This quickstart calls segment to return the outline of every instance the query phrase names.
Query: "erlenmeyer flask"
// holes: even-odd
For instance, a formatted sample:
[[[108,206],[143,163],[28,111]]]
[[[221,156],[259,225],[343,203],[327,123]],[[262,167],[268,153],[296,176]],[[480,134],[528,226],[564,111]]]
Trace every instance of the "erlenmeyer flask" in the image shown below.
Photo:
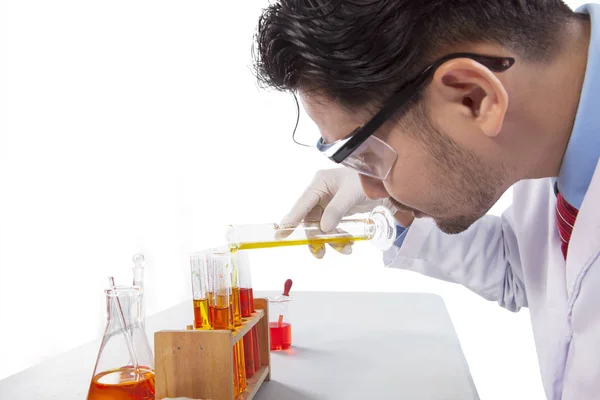
[[[106,290],[107,324],[98,355],[88,394],[87,400],[155,400],[154,369],[153,358],[147,338],[142,328],[141,299],[142,289],[136,286],[128,287],[116,287]]]

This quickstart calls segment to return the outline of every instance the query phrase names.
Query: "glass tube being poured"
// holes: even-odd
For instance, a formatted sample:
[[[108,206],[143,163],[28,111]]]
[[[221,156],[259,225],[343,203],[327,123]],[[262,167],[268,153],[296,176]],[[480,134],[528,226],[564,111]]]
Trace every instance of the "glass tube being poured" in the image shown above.
[[[319,221],[304,221],[299,224],[285,225],[272,223],[260,224],[230,225],[227,232],[227,240],[229,248],[233,252],[240,250],[300,245],[317,245],[330,244],[336,246],[341,246],[359,241],[369,241],[378,249],[384,251],[390,248],[395,240],[396,226],[392,213],[386,208],[378,205],[367,218],[344,218],[332,232],[322,232]]]

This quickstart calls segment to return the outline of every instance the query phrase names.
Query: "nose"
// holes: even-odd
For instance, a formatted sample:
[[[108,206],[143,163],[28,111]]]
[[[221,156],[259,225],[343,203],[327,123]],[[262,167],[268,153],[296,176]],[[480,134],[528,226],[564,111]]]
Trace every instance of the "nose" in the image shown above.
[[[383,184],[383,181],[363,175],[359,175],[360,180],[363,191],[368,198],[373,200],[377,199],[386,198],[390,196]]]

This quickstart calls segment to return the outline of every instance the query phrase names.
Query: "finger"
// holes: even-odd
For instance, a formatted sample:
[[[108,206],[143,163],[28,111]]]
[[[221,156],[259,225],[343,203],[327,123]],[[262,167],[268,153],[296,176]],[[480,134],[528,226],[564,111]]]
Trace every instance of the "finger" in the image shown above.
[[[311,253],[314,257],[318,259],[322,259],[324,256],[326,251],[325,250],[325,246],[323,245],[308,245],[309,249]]]
[[[304,217],[304,221],[306,221],[317,222],[321,220],[324,210],[322,206],[318,204]]]
[[[330,234],[334,234],[337,240],[333,242],[328,243],[330,247],[331,247],[338,252],[342,254],[351,254],[352,250],[353,241],[351,235],[347,232],[341,229],[336,229],[332,231],[331,230]]]
[[[321,219],[320,228],[325,232],[329,232],[333,230],[347,213],[356,203],[356,196],[352,193],[348,193],[341,189],[331,200],[324,210]]]
[[[321,199],[320,195],[313,190],[310,186],[296,202],[289,213],[281,220],[281,225],[293,224],[297,224],[301,222],[318,204]]]
[[[336,244],[331,243],[330,245],[333,249],[342,254],[347,255],[348,255],[352,253],[352,246],[353,242],[348,242],[344,243],[334,243]]]
[[[338,249],[339,253],[346,255],[350,255],[352,252],[352,248],[353,250],[352,244],[347,244],[339,250]]]
[[[282,224],[299,224],[313,208],[318,204],[324,206],[328,203],[331,196],[327,181],[327,171],[318,171],[314,176],[310,184],[306,188],[301,196],[300,196],[291,210],[281,221]]]

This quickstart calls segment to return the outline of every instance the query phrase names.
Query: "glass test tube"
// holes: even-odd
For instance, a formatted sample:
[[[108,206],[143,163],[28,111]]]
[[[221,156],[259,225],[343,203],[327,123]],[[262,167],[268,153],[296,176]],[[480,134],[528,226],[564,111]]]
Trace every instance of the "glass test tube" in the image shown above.
[[[208,258],[206,252],[198,252],[190,255],[191,278],[193,299],[194,315],[194,328],[200,330],[207,330],[211,329],[208,292]]]
[[[342,219],[334,231],[326,232],[321,231],[319,221],[304,221],[298,224],[283,225],[279,224],[261,224],[229,225],[226,235],[228,244],[232,251],[300,245],[311,245],[315,246],[327,244],[341,247],[352,242],[369,240],[377,248],[383,251],[389,249],[393,244],[396,232],[395,221],[391,212],[383,206],[377,206],[366,219],[348,218]]]
[[[251,329],[252,335],[252,340],[254,359],[254,366],[255,372],[259,370],[261,368],[260,347],[258,339],[257,327],[255,326]]]
[[[245,318],[251,317],[253,310],[253,304],[251,279],[248,259],[248,255],[246,251],[238,251],[234,253],[238,273],[240,290],[241,315]]]
[[[248,259],[246,251],[237,251],[233,256],[238,278],[240,296],[241,316],[247,318],[252,316],[252,310],[250,306],[251,298],[250,289],[251,291],[250,273]],[[256,370],[256,366],[254,350],[258,345],[257,336],[256,338],[254,333],[255,331],[253,327],[243,338],[244,346],[244,353],[246,373],[247,378],[253,376]]]
[[[231,280],[233,267],[232,262],[232,256],[229,252],[216,250],[208,253],[210,275],[212,275],[212,293],[211,310],[213,329],[224,329],[235,330],[233,318],[233,297]],[[237,396],[246,389],[246,380],[243,341],[239,340],[233,347],[234,377],[234,392]]]
[[[210,307],[210,311],[213,328],[217,330],[225,330],[229,329],[230,311],[231,283],[229,269],[228,270],[229,259],[226,255],[208,254],[209,261],[209,268],[211,269],[212,281],[212,297]]]
[[[236,259],[240,283],[240,293],[242,312],[242,317],[251,317],[252,313],[256,312],[254,304],[253,290],[251,280],[250,266],[247,251],[242,250],[234,252]],[[261,367],[260,352],[257,329],[255,325],[249,332],[251,339],[246,339],[245,344],[245,350],[246,348],[246,342],[251,340],[252,344],[252,356],[254,363],[254,372],[258,371]],[[246,368],[247,371],[252,370],[251,368]],[[249,366],[247,361],[247,366]]]
[[[242,320],[240,292],[240,284],[238,266],[235,255],[231,255],[231,269],[232,291],[232,298],[233,316],[234,326],[238,327],[242,325]]]

